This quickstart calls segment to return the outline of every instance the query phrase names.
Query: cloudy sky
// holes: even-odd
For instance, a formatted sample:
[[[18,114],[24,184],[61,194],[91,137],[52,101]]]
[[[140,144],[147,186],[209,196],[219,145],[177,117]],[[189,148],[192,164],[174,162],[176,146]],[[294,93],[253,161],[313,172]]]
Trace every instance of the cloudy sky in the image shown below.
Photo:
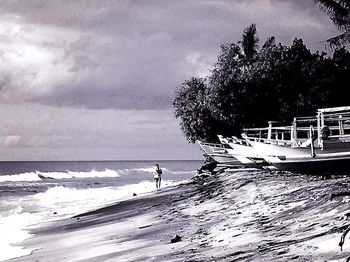
[[[196,145],[189,145],[179,129],[178,122],[174,117],[171,103],[176,86],[192,76],[205,77],[216,59],[220,44],[238,42],[245,27],[253,23],[257,24],[259,38],[263,41],[273,34],[279,43],[290,44],[295,37],[302,38],[313,51],[324,50],[323,40],[335,35],[337,31],[329,19],[312,0],[140,0],[136,1],[78,0],[2,0],[0,7],[0,160],[77,160],[110,159],[201,159],[201,154]]]

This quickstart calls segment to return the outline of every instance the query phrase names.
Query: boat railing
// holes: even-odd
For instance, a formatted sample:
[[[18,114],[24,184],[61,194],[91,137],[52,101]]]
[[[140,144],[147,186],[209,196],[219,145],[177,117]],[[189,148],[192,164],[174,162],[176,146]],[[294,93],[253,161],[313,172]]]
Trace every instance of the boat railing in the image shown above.
[[[261,137],[270,133],[271,134],[272,132],[275,133],[277,132],[281,134],[282,133],[286,133],[290,132],[291,128],[291,126],[277,126],[279,127],[274,127],[256,128],[245,128],[244,127],[243,132],[252,136],[257,136]]]
[[[249,141],[261,142],[270,144],[287,145],[291,145],[294,143],[290,140],[274,139],[262,138],[246,136],[244,136],[245,139]]]
[[[318,113],[329,114],[340,114],[349,113],[350,115],[350,106],[343,106],[339,107],[326,108],[318,109],[317,111]]]
[[[268,128],[270,127],[260,128],[245,128],[243,129],[244,133],[248,134],[251,136],[258,136],[263,134],[267,134],[270,130],[272,134],[278,132],[279,134],[286,133],[290,133],[292,129],[292,126],[281,126],[279,127],[274,127]],[[295,131],[300,132],[309,132],[310,126],[311,125],[305,126],[299,126],[301,125],[297,126]],[[339,126],[337,125],[327,125],[327,126],[330,130],[331,131],[335,131],[339,130]],[[348,124],[344,124],[343,127],[344,130],[350,130],[350,125]],[[315,129],[318,126],[314,126]]]
[[[204,142],[197,140],[197,143],[201,145],[213,147],[219,148],[223,148],[224,149],[228,147],[224,144],[213,143],[205,142]]]
[[[244,128],[243,131],[247,137],[251,139],[253,138],[263,140],[267,143],[271,143],[301,145],[309,144],[308,140],[313,141],[317,136],[317,145],[322,146],[322,140],[326,139],[329,137],[346,138],[345,136],[350,134],[350,107],[326,108],[317,110],[317,116],[309,116],[295,117],[291,125],[285,126],[275,126],[277,121],[268,121],[268,127],[258,128]]]
[[[243,128],[243,131],[247,132],[248,131],[267,131],[271,128],[269,127],[266,127],[262,128]],[[271,127],[272,130],[290,130],[291,126],[277,126],[275,127]]]
[[[331,138],[337,139],[341,138],[345,139],[349,139],[350,141],[350,134],[347,134],[343,135],[334,135],[328,136],[328,139],[333,139]]]
[[[337,143],[336,139],[340,142],[350,142],[350,106],[346,107],[319,109],[316,116],[311,116],[295,117],[291,125],[285,126],[273,126],[279,122],[273,121],[268,122],[268,127],[260,128],[244,128],[242,136],[249,142],[250,141],[262,142],[267,144],[282,145],[296,147],[310,147],[312,152],[315,147],[324,148],[324,145],[329,144]]]

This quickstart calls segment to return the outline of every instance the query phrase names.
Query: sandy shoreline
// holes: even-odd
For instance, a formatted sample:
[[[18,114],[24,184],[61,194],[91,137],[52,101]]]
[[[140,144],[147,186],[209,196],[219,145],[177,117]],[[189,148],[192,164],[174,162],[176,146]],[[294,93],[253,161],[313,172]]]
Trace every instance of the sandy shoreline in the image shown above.
[[[91,212],[33,229],[34,237],[20,244],[35,250],[28,256],[11,260],[12,261],[263,261],[345,261],[350,254],[350,240],[346,239],[342,252],[338,245],[341,234],[350,222],[341,218],[348,212],[349,205],[347,197],[342,196],[330,201],[330,194],[347,190],[349,186],[348,179],[344,178],[325,180],[313,177],[288,175],[263,171],[234,171],[212,176],[199,181],[164,189],[146,196],[140,196]],[[181,241],[171,244],[171,240],[176,234],[182,237]]]

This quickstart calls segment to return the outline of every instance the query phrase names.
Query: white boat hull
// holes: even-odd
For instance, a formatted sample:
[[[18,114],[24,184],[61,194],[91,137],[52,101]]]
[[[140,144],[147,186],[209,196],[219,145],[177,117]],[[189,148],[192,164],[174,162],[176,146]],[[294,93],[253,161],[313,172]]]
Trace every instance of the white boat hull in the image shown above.
[[[263,158],[260,157],[254,149],[250,146],[238,144],[230,142],[228,144],[231,148],[232,149],[227,149],[228,153],[232,155],[234,157],[244,165],[250,167],[258,167],[263,165],[266,164],[266,163]]]
[[[218,143],[216,147],[215,144],[213,144],[203,143],[199,141],[197,141],[203,151],[217,162],[221,164],[230,165],[237,165],[241,164],[238,160],[231,155],[227,153],[226,149],[221,146],[223,145],[219,144]]]
[[[235,137],[230,138],[226,138],[220,135],[218,135],[218,137],[221,143],[229,146],[230,147],[226,148],[227,152],[236,159],[242,164],[247,167],[251,167],[255,168],[260,167],[267,164],[265,160],[263,158],[259,157],[255,150],[244,140],[239,139]]]
[[[315,173],[324,172],[350,172],[350,154],[349,145],[342,143],[342,147],[331,147],[327,149],[314,148],[314,157],[311,152],[311,147],[294,147],[286,145],[271,144],[263,142],[249,141],[249,142],[256,151],[260,155],[270,164],[281,170]]]
[[[232,165],[237,165],[241,164],[238,160],[234,158],[230,155],[226,154],[210,154],[209,156],[211,157],[217,162],[221,164]]]

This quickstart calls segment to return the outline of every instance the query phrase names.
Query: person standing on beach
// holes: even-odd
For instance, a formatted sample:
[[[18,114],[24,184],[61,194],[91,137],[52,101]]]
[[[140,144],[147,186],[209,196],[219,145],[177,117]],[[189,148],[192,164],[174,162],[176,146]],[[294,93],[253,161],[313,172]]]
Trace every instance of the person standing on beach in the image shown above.
[[[159,164],[156,164],[155,166],[155,170],[153,171],[155,183],[156,183],[156,189],[159,190],[161,185],[161,180],[162,170],[159,166]]]

